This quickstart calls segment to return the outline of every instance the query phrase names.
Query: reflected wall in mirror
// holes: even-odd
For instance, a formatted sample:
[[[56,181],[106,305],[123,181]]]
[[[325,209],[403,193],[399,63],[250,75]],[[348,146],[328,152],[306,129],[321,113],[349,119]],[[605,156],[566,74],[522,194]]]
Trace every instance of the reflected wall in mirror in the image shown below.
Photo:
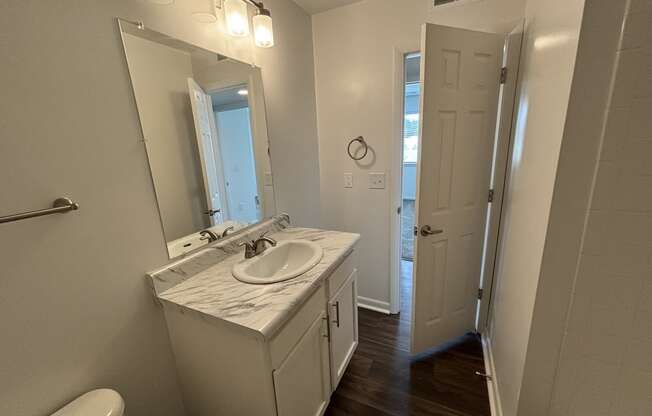
[[[206,50],[120,19],[121,33],[147,152],[150,169],[170,258],[186,253],[223,236],[225,231],[232,232],[276,214],[262,80],[259,68]]]

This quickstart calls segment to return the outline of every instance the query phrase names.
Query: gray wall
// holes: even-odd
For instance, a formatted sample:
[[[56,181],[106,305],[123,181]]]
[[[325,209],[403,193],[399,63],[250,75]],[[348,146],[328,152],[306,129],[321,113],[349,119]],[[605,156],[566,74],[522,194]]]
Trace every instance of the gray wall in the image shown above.
[[[0,3],[0,89],[2,93],[0,131],[0,213],[9,213],[48,206],[57,195],[70,195],[82,205],[79,212],[1,225],[0,238],[0,357],[0,414],[16,416],[48,414],[78,394],[97,386],[115,387],[125,396],[129,415],[180,415],[184,413],[163,315],[154,303],[144,281],[144,273],[167,262],[167,253],[149,175],[134,102],[115,16],[142,20],[154,30],[262,65],[266,86],[270,132],[274,154],[303,150],[294,170],[302,174],[286,176],[289,166],[278,176],[279,202],[304,223],[317,222],[313,205],[318,204],[319,180],[311,171],[318,171],[310,19],[289,0],[266,1],[274,16],[277,47],[263,53],[252,52],[251,39],[232,40],[220,35],[223,25],[206,26],[191,20],[190,13],[208,8],[208,1],[183,0],[166,7],[130,0],[63,0],[55,1],[6,0]],[[293,186],[299,196],[288,193]]]

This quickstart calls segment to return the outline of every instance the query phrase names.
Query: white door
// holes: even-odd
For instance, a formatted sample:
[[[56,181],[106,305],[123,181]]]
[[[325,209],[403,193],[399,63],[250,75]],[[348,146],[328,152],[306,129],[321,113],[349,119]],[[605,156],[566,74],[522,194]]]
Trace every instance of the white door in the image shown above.
[[[321,416],[326,409],[330,395],[329,355],[328,332],[326,314],[322,313],[313,323],[296,345],[282,364],[273,372],[273,376],[278,416]]]
[[[416,353],[435,346],[474,330],[480,277],[494,142],[504,36],[427,24],[423,27],[421,51],[422,94],[420,111],[421,124],[418,167],[416,249],[413,295],[412,352]]]
[[[207,203],[207,209],[206,213],[210,218],[211,225],[219,224],[224,221],[222,202],[222,184],[220,172],[221,166],[217,163],[219,150],[216,145],[217,141],[215,137],[214,118],[211,98],[192,78],[188,78],[188,85],[194,121],[200,160],[202,166],[202,170]]]
[[[357,303],[357,270],[354,270],[340,289],[332,298],[329,302],[330,324],[330,351],[331,377],[332,391],[336,389],[355,351],[358,344]]]

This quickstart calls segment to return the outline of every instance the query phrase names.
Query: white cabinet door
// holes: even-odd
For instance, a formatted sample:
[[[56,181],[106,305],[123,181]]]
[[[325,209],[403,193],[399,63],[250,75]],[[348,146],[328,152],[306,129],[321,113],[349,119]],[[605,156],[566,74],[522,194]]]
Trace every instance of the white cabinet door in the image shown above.
[[[326,321],[326,315],[323,311],[306,332],[301,339],[288,355],[285,360],[273,374],[278,414],[280,416],[321,416],[326,409],[330,395],[329,355],[327,326]]]
[[[358,344],[357,299],[357,289],[356,285],[357,277],[357,270],[354,270],[340,289],[333,297],[329,303],[331,347],[331,381],[333,391],[335,390],[346,369],[351,358]]]

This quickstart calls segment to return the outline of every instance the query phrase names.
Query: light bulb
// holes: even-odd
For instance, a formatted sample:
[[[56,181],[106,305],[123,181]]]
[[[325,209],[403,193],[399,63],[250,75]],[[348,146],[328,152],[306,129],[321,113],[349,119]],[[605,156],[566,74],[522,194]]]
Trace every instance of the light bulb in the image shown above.
[[[228,32],[233,36],[241,37],[249,35],[249,29],[247,9],[246,3],[242,0],[226,0],[224,4],[224,10],[227,24]]]
[[[272,20],[270,13],[267,9],[260,9],[259,14],[253,17],[253,23],[255,43],[258,47],[267,48],[274,46],[274,42]]]

